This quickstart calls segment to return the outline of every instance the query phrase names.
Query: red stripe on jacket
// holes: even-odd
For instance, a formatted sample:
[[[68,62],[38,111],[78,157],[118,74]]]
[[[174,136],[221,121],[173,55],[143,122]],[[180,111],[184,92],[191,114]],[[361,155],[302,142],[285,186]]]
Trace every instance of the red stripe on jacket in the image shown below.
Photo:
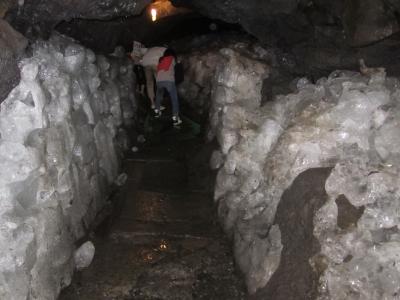
[[[174,59],[174,57],[172,56],[167,56],[162,58],[157,67],[157,72],[159,72],[161,70],[167,71],[169,70]]]

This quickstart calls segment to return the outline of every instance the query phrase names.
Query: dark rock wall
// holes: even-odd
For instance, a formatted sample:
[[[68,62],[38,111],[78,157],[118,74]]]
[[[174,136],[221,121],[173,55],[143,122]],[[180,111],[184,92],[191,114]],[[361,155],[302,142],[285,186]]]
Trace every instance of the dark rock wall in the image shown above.
[[[20,77],[19,71],[17,63],[18,59],[23,55],[23,52],[27,45],[27,40],[20,34],[13,29],[8,23],[1,19],[0,20],[0,71],[1,75],[0,80],[0,102],[5,99],[9,92],[18,84]]]
[[[22,2],[14,0],[8,11],[8,17],[13,25],[21,32],[31,37],[42,36],[48,36],[56,24],[63,20],[70,20],[74,18],[93,19],[110,19],[122,16],[128,16],[140,14],[143,10],[152,0],[60,0],[35,0]]]
[[[370,0],[366,1],[352,0],[347,1],[341,0],[336,1],[318,0],[311,1],[289,0],[282,1],[268,0],[263,1],[253,0],[246,1],[234,0],[229,1],[193,0],[188,1],[178,0],[172,0],[177,5],[188,6],[208,16],[221,19],[227,22],[240,23],[246,31],[252,34],[265,45],[279,48],[288,54],[280,61],[283,69],[295,65],[296,70],[289,70],[293,73],[311,75],[316,78],[327,74],[335,69],[357,68],[359,59],[363,58],[370,64],[376,66],[386,66],[390,75],[399,75],[399,69],[395,63],[393,49],[400,49],[400,43],[396,34],[399,30],[398,19],[400,8],[398,1],[390,0]]]
[[[314,255],[320,251],[320,246],[318,241],[313,234],[314,227],[313,222],[313,215],[325,204],[328,199],[325,189],[325,183],[331,171],[331,168],[317,168],[310,169],[300,174],[283,194],[280,202],[278,206],[275,218],[275,224],[278,224],[281,231],[283,248],[279,267],[270,280],[265,288],[260,290],[252,299],[296,300],[305,299],[315,299],[318,289],[318,281],[320,274],[314,271],[309,263],[309,259]]]
[[[272,33],[280,27],[285,26],[287,32],[279,32],[278,34],[286,37],[296,31],[300,34],[317,26],[326,24],[342,26],[346,30],[348,42],[356,46],[368,44],[382,39],[399,30],[396,15],[399,11],[400,6],[395,0],[369,0],[365,1],[357,0],[340,0],[336,1],[320,0],[309,1],[297,0],[251,0],[247,1],[233,0],[229,1],[195,0],[186,1],[180,0],[172,0],[177,5],[183,5],[191,7],[205,14],[231,22],[241,23],[249,32],[262,39],[268,38],[264,34]]]
[[[399,31],[399,27],[396,15],[397,10],[396,8],[385,5],[384,1],[368,0],[351,0],[353,1],[348,1],[344,11],[344,15],[343,22],[346,33],[352,46],[360,46],[367,45],[385,38]]]

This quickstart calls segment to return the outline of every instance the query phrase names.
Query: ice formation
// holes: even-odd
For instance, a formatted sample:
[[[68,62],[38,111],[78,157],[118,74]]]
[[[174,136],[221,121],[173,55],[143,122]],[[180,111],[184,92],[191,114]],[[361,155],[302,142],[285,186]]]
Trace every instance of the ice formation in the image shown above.
[[[119,164],[121,149],[117,141],[123,125],[130,125],[134,110],[133,77],[131,67],[122,59],[96,56],[93,52],[60,35],[53,35],[49,41],[32,44],[33,56],[20,62],[21,81],[1,105],[0,124],[0,299],[55,299],[61,288],[69,284],[74,267],[74,242],[83,236],[98,212],[105,203],[108,193],[108,186],[113,183],[119,173]]]
[[[309,263],[320,276],[318,288],[318,299],[398,299],[400,291],[400,236],[398,228],[400,224],[399,179],[400,167],[400,82],[394,78],[386,78],[382,69],[373,70],[366,77],[357,72],[337,71],[313,84],[304,79],[298,80],[296,93],[278,97],[272,102],[261,106],[261,84],[271,69],[256,57],[251,57],[236,45],[207,55],[218,56],[211,87],[209,140],[216,138],[220,148],[212,155],[211,166],[219,170],[214,194],[219,207],[219,214],[225,229],[234,239],[234,250],[238,265],[245,274],[249,291],[253,293],[265,287],[279,266],[282,247],[281,231],[275,220],[277,208],[283,194],[291,185],[298,175],[309,169],[323,167],[334,168],[326,182],[326,189],[329,199],[314,216],[314,236],[320,244],[320,252],[309,259]],[[182,93],[194,90],[181,88]],[[196,76],[188,78],[196,83]]]
[[[94,244],[90,241],[88,241],[83,244],[76,250],[74,254],[74,258],[75,266],[77,270],[81,270],[88,267],[91,263],[94,257],[95,253],[95,248]]]
[[[179,92],[182,99],[187,105],[197,112],[198,115],[207,115],[212,105],[211,97],[216,81],[214,74],[221,71],[221,65],[229,62],[228,56],[224,55],[221,51],[221,44],[225,44],[226,50],[231,49],[235,50],[238,56],[245,56],[250,59],[272,61],[276,60],[275,54],[260,47],[257,43],[253,44],[246,42],[239,36],[230,36],[226,37],[221,41],[208,40],[206,36],[193,40],[189,45],[195,49],[186,55],[182,55],[182,60],[185,70],[185,79],[178,87]],[[240,86],[247,91],[248,86]],[[248,70],[249,75],[253,70]],[[240,58],[237,62],[240,63]]]

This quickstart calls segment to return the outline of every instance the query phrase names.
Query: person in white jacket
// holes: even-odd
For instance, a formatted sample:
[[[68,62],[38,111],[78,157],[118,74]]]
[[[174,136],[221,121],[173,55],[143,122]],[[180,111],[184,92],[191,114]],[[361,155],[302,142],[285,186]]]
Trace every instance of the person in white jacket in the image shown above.
[[[137,42],[134,42],[134,48],[131,55],[135,62],[138,60],[138,64],[143,65],[144,69],[146,81],[146,86],[147,94],[150,100],[151,104],[151,108],[154,109],[155,107],[155,80],[157,73],[157,66],[161,57],[163,56],[166,49],[166,47],[153,47],[149,48],[139,47]]]

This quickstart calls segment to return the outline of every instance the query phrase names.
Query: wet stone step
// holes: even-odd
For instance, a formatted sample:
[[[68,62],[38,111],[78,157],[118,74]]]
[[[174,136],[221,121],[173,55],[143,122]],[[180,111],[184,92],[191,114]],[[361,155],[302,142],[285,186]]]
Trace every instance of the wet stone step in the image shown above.
[[[211,193],[191,190],[186,161],[181,159],[187,156],[188,145],[194,149],[199,146],[197,140],[180,143],[166,144],[162,142],[156,147],[146,146],[142,153],[130,154],[123,167],[129,178],[118,195],[111,221],[104,226],[105,230],[94,236],[96,251],[94,259],[90,267],[75,274],[71,286],[64,290],[58,300],[190,300],[194,299],[215,300],[234,300],[245,299],[245,286],[234,267],[231,241],[227,240],[217,223],[216,208]]]
[[[134,238],[137,236],[141,236],[145,235],[179,237],[199,237],[197,238],[214,237],[218,236],[221,234],[219,229],[211,225],[213,224],[188,224],[187,222],[179,223],[173,223],[169,224],[165,223],[145,222],[127,222],[121,221],[120,225],[117,225],[113,230],[112,235],[121,235],[127,238]]]
[[[124,218],[136,220],[138,219],[146,221],[155,221],[160,222],[167,221],[171,222],[175,220],[179,221],[186,220],[190,222],[197,222],[201,220],[208,222],[214,221],[215,213],[213,209],[213,202],[202,194],[196,194],[180,195],[168,194],[150,191],[144,191],[140,190],[135,192],[133,196],[126,196],[124,209],[121,215],[122,220]]]
[[[181,243],[185,243],[192,244],[198,242],[203,243],[207,243],[213,240],[218,240],[222,237],[218,233],[206,235],[199,235],[184,233],[186,234],[173,233],[169,233],[165,234],[158,232],[113,232],[109,237],[112,242],[123,242],[132,245],[145,245],[147,240],[147,244],[153,244],[155,240],[159,239],[163,241],[168,240],[180,241]]]
[[[97,241],[99,250],[90,268],[76,275],[72,284],[61,296],[59,300],[70,300],[83,299],[87,300],[140,299],[144,300],[157,299],[167,300],[182,299],[203,299],[228,300],[245,299],[243,291],[243,284],[236,275],[230,252],[230,245],[222,239],[163,238],[155,237],[136,237],[135,242],[123,239],[117,241],[111,238]]]
[[[184,164],[179,162],[166,160],[167,161],[152,161],[136,162],[132,162],[125,164],[124,168],[126,173],[128,174],[128,178],[132,178],[129,174],[134,174],[134,169],[141,168],[141,187],[149,190],[154,189],[159,189],[178,190],[183,188],[187,186],[187,172],[186,168]]]

